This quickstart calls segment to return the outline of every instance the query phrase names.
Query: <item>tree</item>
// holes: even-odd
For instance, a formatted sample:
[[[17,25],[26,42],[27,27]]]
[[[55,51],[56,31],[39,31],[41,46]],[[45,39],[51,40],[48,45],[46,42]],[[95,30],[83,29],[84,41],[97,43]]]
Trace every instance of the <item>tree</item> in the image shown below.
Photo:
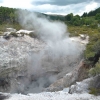
[[[71,22],[74,24],[72,25],[79,26],[81,25],[80,17],[81,16],[78,15],[74,16]]]
[[[97,13],[95,17],[96,20],[100,20],[100,13]]]
[[[15,19],[15,15],[16,16],[14,12],[17,10],[13,8],[4,7],[0,7],[0,24],[5,22],[9,22],[13,23]]]
[[[15,14],[11,12],[9,16],[10,16],[10,20],[12,24],[15,20]]]
[[[65,20],[70,21],[73,19],[73,13],[71,13],[65,16]]]
[[[83,17],[87,17],[87,12],[84,12],[82,16]]]

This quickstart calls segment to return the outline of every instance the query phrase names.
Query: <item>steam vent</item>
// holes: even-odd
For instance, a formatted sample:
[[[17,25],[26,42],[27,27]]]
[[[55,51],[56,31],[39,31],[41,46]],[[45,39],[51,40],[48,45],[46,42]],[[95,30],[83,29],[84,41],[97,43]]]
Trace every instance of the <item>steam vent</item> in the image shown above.
[[[0,37],[0,81],[0,91],[2,92],[21,93],[25,93],[23,94],[30,93],[37,93],[45,91],[50,91],[49,86],[54,83],[57,85],[55,82],[60,79],[69,72],[75,69],[76,68],[83,57],[82,58],[82,53],[85,48],[85,44],[81,43],[81,38],[71,38],[62,40],[58,40],[55,44],[51,42],[44,41],[40,38],[38,37],[34,37],[34,34],[35,34],[34,31],[22,30],[16,31],[16,29],[11,28],[7,28],[7,32],[3,32],[5,33]],[[68,51],[63,48],[68,41],[68,45],[73,44],[74,41],[76,43],[70,48],[68,48],[73,50]],[[75,44],[78,48],[81,47],[81,48],[78,52],[74,53],[73,51],[74,47]],[[64,88],[64,86],[60,87],[55,90],[60,90]],[[55,91],[54,87],[51,91]],[[68,83],[69,85],[73,83]],[[70,55],[69,52],[72,52]],[[32,34],[33,34],[33,35],[29,35]]]

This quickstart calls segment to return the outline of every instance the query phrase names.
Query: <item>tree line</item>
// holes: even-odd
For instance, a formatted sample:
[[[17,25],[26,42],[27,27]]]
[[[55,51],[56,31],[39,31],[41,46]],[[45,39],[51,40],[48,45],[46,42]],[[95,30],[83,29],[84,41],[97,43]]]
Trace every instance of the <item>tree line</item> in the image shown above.
[[[86,25],[90,27],[95,28],[99,25],[97,24],[100,23],[100,8],[95,9],[97,10],[91,11],[88,13],[84,12],[82,16],[76,15],[74,17],[73,13],[71,13],[65,16],[57,15],[49,15],[49,18],[53,20],[58,20],[63,21],[68,25],[79,26]]]
[[[18,10],[14,8],[2,7],[1,5],[0,10],[0,24],[7,23],[15,23],[16,21],[16,16],[15,11]]]
[[[62,21],[69,25],[78,26],[86,25],[92,27],[96,28],[98,24],[99,22],[100,24],[100,8],[97,9],[93,11],[91,11],[88,13],[84,12],[82,16],[76,15],[74,17],[73,13],[71,13],[65,16],[57,15],[48,15],[40,13],[39,15],[43,15],[52,20],[57,20]],[[14,23],[18,22],[17,18],[17,14],[15,12],[20,9],[13,8],[3,7],[1,5],[0,10],[0,24],[5,23]]]

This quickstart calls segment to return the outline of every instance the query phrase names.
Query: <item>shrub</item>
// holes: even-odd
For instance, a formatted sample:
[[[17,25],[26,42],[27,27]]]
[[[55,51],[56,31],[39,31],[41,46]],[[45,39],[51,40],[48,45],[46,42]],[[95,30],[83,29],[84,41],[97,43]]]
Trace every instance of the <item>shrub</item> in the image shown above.
[[[95,67],[90,69],[89,71],[89,75],[94,76],[95,76],[100,74],[100,60],[99,58],[99,62],[97,62]]]
[[[87,58],[87,61],[92,62],[94,65],[93,66],[98,62],[100,55],[100,34],[96,34],[90,37],[90,41],[88,45],[87,44],[86,49],[84,53],[85,57],[86,60]]]

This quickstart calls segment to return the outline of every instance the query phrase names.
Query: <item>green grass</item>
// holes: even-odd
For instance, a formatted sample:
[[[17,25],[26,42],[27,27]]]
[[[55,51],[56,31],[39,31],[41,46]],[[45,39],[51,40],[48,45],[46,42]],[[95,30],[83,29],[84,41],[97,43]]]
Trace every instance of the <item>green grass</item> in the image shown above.
[[[0,24],[0,35],[1,33],[6,31],[6,28],[16,28],[14,29],[18,30],[23,28],[18,24],[15,24],[3,23],[4,24]]]
[[[78,36],[80,34],[86,34],[90,36],[94,35],[92,34],[96,34],[100,33],[100,29],[98,28],[91,28],[87,26],[68,26],[68,31],[70,32],[70,36]]]

